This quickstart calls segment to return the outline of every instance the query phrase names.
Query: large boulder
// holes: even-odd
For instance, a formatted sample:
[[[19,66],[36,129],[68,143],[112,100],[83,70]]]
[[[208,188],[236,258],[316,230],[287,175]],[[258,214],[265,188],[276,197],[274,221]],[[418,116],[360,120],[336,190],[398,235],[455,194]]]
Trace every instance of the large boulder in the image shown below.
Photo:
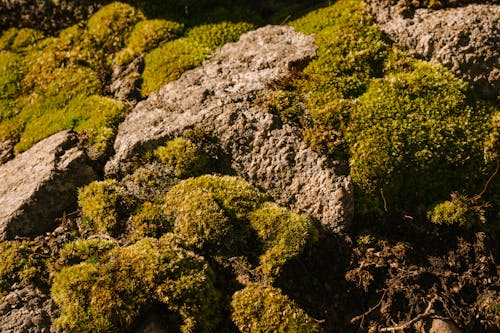
[[[451,70],[455,75],[472,84],[479,95],[486,98],[495,99],[499,98],[500,86],[500,6],[497,1],[484,1],[490,4],[471,4],[463,7],[447,8],[436,10],[425,8],[410,10],[404,8],[405,0],[396,1],[380,0],[369,0],[375,18],[381,30],[400,46],[428,60],[440,63]]]
[[[63,131],[41,141],[28,150],[6,163],[0,166],[0,240],[12,239],[18,236],[37,236],[54,228],[54,219],[62,215],[63,210],[76,206],[76,188],[93,180],[97,177],[89,164],[85,152],[77,147],[78,140],[75,134],[69,131]]]
[[[216,137],[233,170],[248,181],[262,188],[279,203],[299,212],[305,212],[321,221],[327,230],[336,231],[346,228],[352,219],[353,211],[352,184],[346,173],[346,161],[332,161],[312,151],[302,140],[296,129],[282,123],[278,117],[267,112],[256,102],[270,84],[287,76],[293,71],[304,67],[315,54],[314,37],[295,32],[293,28],[281,26],[269,26],[244,34],[237,43],[227,44],[201,66],[183,74],[179,80],[168,84],[139,104],[120,126],[115,145],[116,156],[105,165],[108,174],[119,173],[125,161],[130,157],[180,134],[188,128],[199,127]]]

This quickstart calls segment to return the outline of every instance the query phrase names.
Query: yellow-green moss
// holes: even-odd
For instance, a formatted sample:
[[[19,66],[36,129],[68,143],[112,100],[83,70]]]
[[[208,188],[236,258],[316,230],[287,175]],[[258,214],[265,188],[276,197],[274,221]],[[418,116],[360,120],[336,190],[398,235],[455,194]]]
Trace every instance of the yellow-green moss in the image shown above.
[[[150,20],[144,20],[136,24],[127,41],[127,46],[116,55],[115,60],[120,65],[128,63],[135,57],[144,52],[147,52],[157,47],[160,43],[172,40],[180,36],[184,28],[183,25],[177,22],[158,19],[154,19]]]
[[[118,2],[113,2],[101,8],[100,10],[90,17],[87,25],[89,34],[99,47],[105,48],[106,52],[112,53],[117,51],[123,47],[128,36],[137,22],[144,19],[143,14],[130,5]]]
[[[65,244],[63,248],[59,252],[59,256],[53,265],[52,269],[58,271],[65,267],[76,265],[82,262],[87,261],[91,263],[98,263],[109,251],[117,246],[115,242],[108,240],[97,238],[94,239],[81,239]]]
[[[193,178],[182,181],[171,189],[165,198],[165,206],[175,218],[174,227],[174,232],[183,236],[186,243],[212,255],[218,255],[233,256],[239,253],[248,239],[249,233],[249,227],[246,221],[248,213],[256,208],[265,200],[266,196],[242,179],[234,177],[225,176],[221,177],[205,175],[197,178]]]
[[[453,190],[462,189],[473,191],[479,191],[477,180],[481,178],[480,170],[483,163],[483,145],[487,131],[488,109],[472,98],[468,86],[453,76],[449,71],[438,65],[416,61],[411,71],[393,74],[378,80],[374,80],[365,94],[359,98],[359,104],[350,115],[351,121],[346,135],[350,141],[350,154],[351,176],[355,184],[369,195],[380,198],[381,189],[389,206],[402,208],[421,203],[428,204],[438,199],[447,197]]]
[[[295,302],[282,293],[280,289],[271,286],[267,286],[257,283],[249,283],[245,288],[235,293],[231,303],[233,321],[241,332],[249,332],[253,333],[262,332],[323,332],[318,322],[305,313]]]
[[[112,179],[108,179],[103,181],[95,181],[84,187],[78,191],[78,201],[82,211],[82,216],[84,220],[84,232],[101,233],[113,235],[117,235],[124,231],[124,220],[133,203],[132,199],[126,193],[124,188],[120,186],[116,180]]]
[[[33,29],[25,28],[20,29],[14,28],[10,28],[2,33],[0,37],[0,50],[8,50],[16,52],[21,50],[22,48],[26,47],[35,43],[44,37],[43,33]]]
[[[260,262],[259,271],[263,273],[268,278],[272,279],[280,275],[281,269],[286,262],[302,253],[306,245],[311,243],[317,239],[318,233],[311,219],[304,215],[299,215],[292,212],[273,203],[267,202],[262,205],[262,207],[254,211],[249,214],[249,220],[251,225],[256,231],[259,239],[262,243],[265,251],[260,257]]]
[[[199,25],[190,29],[187,33],[186,37],[190,40],[194,41],[194,43],[207,47],[212,51],[218,47],[230,42],[234,42],[238,40],[241,35],[255,28],[252,24],[244,22],[238,23],[222,22],[215,24]]]
[[[14,53],[0,51],[0,122],[15,115],[16,111],[15,104],[15,99],[20,95],[20,86],[19,82],[23,75],[20,60],[21,62],[21,57]]]
[[[445,224],[450,225],[454,224],[467,227],[476,226],[485,221],[484,213],[480,206],[474,204],[473,199],[457,193],[452,193],[451,200],[444,201],[434,206],[427,214],[430,221],[437,224]]]
[[[140,207],[138,212],[131,217],[131,224],[133,228],[132,240],[137,240],[146,237],[158,237],[167,232],[172,231],[173,227],[173,220],[164,209],[163,205],[147,201]]]
[[[207,164],[208,158],[197,146],[187,139],[179,138],[175,138],[175,139],[168,141],[165,145],[158,148],[154,151],[154,155],[161,161],[171,166],[174,170],[175,176],[179,178],[185,178],[200,175],[205,171]]]
[[[41,268],[41,264],[40,260],[36,258],[33,249],[34,243],[27,241],[4,241],[0,243],[0,298],[9,292],[11,286],[15,283],[22,285],[28,285],[40,272]]]
[[[183,249],[175,236],[168,234],[159,239],[145,238],[128,247],[111,249],[107,256],[97,263],[85,262],[64,268],[55,274],[51,290],[52,297],[61,309],[61,315],[55,323],[59,331],[99,332],[112,332],[130,329],[140,315],[147,311],[151,304],[161,302],[166,309],[178,313],[183,320],[181,332],[205,332],[211,330],[216,322],[218,294],[213,285],[213,274],[203,258]]]
[[[142,96],[146,96],[155,91],[167,83],[178,79],[182,73],[199,65],[210,52],[208,48],[193,42],[185,38],[181,38],[176,40],[166,43],[155,49],[145,56],[145,68],[142,75],[143,83],[141,92]]]
[[[388,46],[372,20],[365,4],[356,0],[341,0],[331,6],[314,11],[290,24],[298,30],[307,33],[316,33],[317,56],[303,71],[280,83],[275,93],[271,94],[266,104],[267,109],[282,116],[286,120],[302,127],[304,140],[315,150],[325,154],[338,154],[343,152],[344,148],[343,130],[347,122],[349,113],[357,97],[365,91],[371,79],[381,75],[384,60],[387,56]]]

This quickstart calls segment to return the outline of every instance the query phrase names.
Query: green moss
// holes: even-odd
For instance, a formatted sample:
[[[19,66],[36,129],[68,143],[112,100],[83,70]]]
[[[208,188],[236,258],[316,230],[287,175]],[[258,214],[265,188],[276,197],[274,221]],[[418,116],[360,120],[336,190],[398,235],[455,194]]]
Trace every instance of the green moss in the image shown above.
[[[256,283],[249,283],[245,288],[235,293],[231,302],[232,312],[232,319],[241,332],[322,332],[322,330],[317,322],[309,316],[292,300],[282,294],[281,290],[277,288]]]
[[[280,275],[281,269],[285,263],[301,254],[306,246],[317,239],[318,233],[311,219],[304,215],[299,215],[292,212],[273,203],[264,203],[262,207],[254,211],[249,214],[249,220],[251,225],[257,232],[259,239],[263,244],[265,251],[260,257],[260,263],[259,270],[267,277],[272,279]]]
[[[170,233],[159,240],[147,238],[127,247],[114,249],[99,263],[85,262],[65,268],[55,274],[51,291],[53,299],[61,307],[61,316],[56,320],[56,325],[60,331],[100,332],[111,332],[130,329],[134,324],[137,318],[156,302],[161,302],[166,309],[178,313],[183,321],[181,332],[204,332],[210,330],[216,322],[214,315],[217,310],[218,293],[213,286],[213,274],[203,258],[181,248],[179,241]]]
[[[35,256],[33,249],[34,244],[32,242],[24,241],[4,241],[0,243],[0,298],[7,294],[14,283],[20,284],[22,286],[29,284],[40,272],[42,265],[41,261]]]
[[[43,38],[43,33],[33,29],[26,28],[18,29],[14,28],[10,28],[2,33],[0,37],[0,50],[9,50],[15,52],[19,51],[24,48],[35,43]]]
[[[389,75],[383,79],[373,81],[369,89],[359,100],[359,106],[350,114],[351,122],[346,134],[351,145],[350,152],[351,176],[355,184],[365,193],[374,197],[380,197],[380,190],[384,193],[385,199],[391,207],[410,208],[411,204],[422,203],[427,204],[444,197],[456,189],[477,190],[479,171],[483,162],[483,147],[484,137],[487,132],[484,119],[488,119],[488,109],[472,99],[467,86],[441,66],[417,61],[411,71]]]
[[[124,220],[133,203],[132,199],[127,195],[124,188],[120,186],[116,180],[112,179],[108,179],[103,181],[96,181],[80,189],[78,193],[79,204],[82,210],[82,216],[85,223],[83,232],[100,233],[109,234],[113,236],[120,234],[124,229]]]
[[[206,169],[208,161],[208,157],[194,144],[190,141],[182,138],[175,138],[175,139],[168,141],[165,145],[158,148],[154,151],[154,155],[161,161],[171,166],[174,170],[175,176],[179,178],[185,178],[199,175],[203,173]]]
[[[187,244],[202,250],[211,255],[234,256],[241,252],[249,236],[249,227],[246,221],[248,213],[260,205],[266,197],[262,193],[240,178],[226,176],[220,177],[207,175],[182,181],[171,189],[165,198],[165,206],[175,218],[174,232],[183,236]]]
[[[144,20],[136,24],[128,39],[126,48],[120,51],[115,58],[116,62],[121,65],[130,62],[135,57],[144,52],[147,52],[157,47],[161,43],[175,39],[180,36],[184,28],[182,24],[176,22],[159,19],[154,19],[152,20]]]
[[[438,224],[446,224],[448,225],[457,224],[461,226],[469,227],[476,226],[485,221],[484,213],[479,205],[474,205],[473,199],[469,198],[464,195],[461,195],[457,193],[453,193],[450,200],[442,202],[434,206],[428,213],[428,217],[431,222]]]
[[[53,265],[52,269],[58,271],[64,267],[73,266],[85,261],[92,263],[98,263],[109,251],[117,246],[115,242],[108,240],[97,238],[93,239],[81,239],[65,244],[63,248],[59,252],[59,256]]]
[[[382,74],[384,60],[387,56],[388,46],[372,20],[365,4],[356,0],[342,0],[331,6],[314,11],[290,24],[298,30],[307,33],[316,33],[317,57],[309,63],[302,73],[294,73],[292,77],[278,85],[277,92],[271,94],[266,106],[269,111],[279,114],[283,118],[303,128],[303,136],[313,149],[324,154],[337,155],[345,150],[343,131],[351,109],[356,102],[356,98],[365,92],[372,78]]]
[[[171,217],[165,211],[163,205],[154,203],[147,201],[139,209],[138,213],[132,216],[131,221],[133,229],[132,240],[137,240],[146,237],[158,237],[167,232],[172,231],[173,227],[173,222]]]
[[[104,154],[112,142],[117,127],[122,117],[125,107],[122,103],[110,98],[94,95],[90,96],[83,95],[74,97],[66,106],[62,100],[60,108],[55,108],[55,105],[46,105],[45,102],[51,103],[57,101],[57,98],[49,97],[43,100],[40,106],[45,112],[41,112],[34,117],[30,119],[20,137],[20,141],[15,148],[16,152],[24,151],[35,143],[53,134],[65,129],[73,129],[87,140],[88,147],[90,147],[96,151],[98,156]],[[29,111],[33,112],[33,108]]]
[[[0,51],[0,122],[13,116],[16,112],[15,103],[16,103],[15,99],[20,95],[20,86],[19,82],[22,78],[23,74],[21,64],[21,57],[14,53],[10,52],[4,52]]]
[[[90,17],[87,25],[89,34],[98,46],[104,48],[107,53],[113,53],[124,47],[126,41],[128,36],[137,22],[144,19],[143,14],[130,5],[118,2],[113,2],[101,8],[100,10]]]
[[[182,38],[166,43],[155,49],[145,56],[145,68],[142,76],[143,82],[141,94],[146,96],[155,91],[164,85],[179,78],[182,73],[199,65],[210,52],[208,48],[192,42],[185,38]]]
[[[244,22],[238,23],[222,22],[215,24],[199,25],[190,29],[187,33],[186,37],[195,43],[206,47],[212,51],[221,46],[229,42],[234,42],[238,40],[241,35],[255,28],[252,24]]]

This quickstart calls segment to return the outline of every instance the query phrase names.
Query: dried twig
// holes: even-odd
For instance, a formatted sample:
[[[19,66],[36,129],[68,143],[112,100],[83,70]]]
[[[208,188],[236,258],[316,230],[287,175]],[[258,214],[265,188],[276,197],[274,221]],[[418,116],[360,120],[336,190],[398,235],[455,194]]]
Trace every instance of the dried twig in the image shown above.
[[[383,200],[384,206],[384,210],[385,212],[389,211],[387,209],[387,204],[386,199],[384,195],[383,190],[384,189],[380,188],[380,192]]]
[[[376,305],[372,307],[362,314],[352,318],[350,322],[353,324],[357,321],[361,320],[360,327],[362,327],[363,326],[364,318],[379,307],[382,303],[384,299],[387,292],[385,289],[379,301]]]
[[[490,176],[485,184],[483,190],[475,197],[479,198],[485,193],[489,184],[498,172],[499,170],[500,163],[500,159],[498,159],[496,164],[496,168],[493,174]]]
[[[427,317],[431,316],[433,313],[433,306],[435,302],[435,301],[439,299],[439,296],[435,295],[431,300],[428,305],[424,312],[420,314],[408,321],[404,323],[399,325],[380,329],[379,332],[392,332],[401,331],[409,327],[418,321]]]

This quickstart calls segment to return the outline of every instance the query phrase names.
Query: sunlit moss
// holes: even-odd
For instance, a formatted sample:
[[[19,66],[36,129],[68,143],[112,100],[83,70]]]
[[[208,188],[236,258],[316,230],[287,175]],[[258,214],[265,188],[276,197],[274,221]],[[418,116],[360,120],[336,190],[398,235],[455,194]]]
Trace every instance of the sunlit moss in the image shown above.
[[[225,43],[237,41],[242,34],[255,28],[253,25],[245,22],[240,23],[222,22],[215,24],[201,25],[194,27],[188,31],[186,37],[198,44],[208,48],[213,51],[216,48],[225,44]]]
[[[270,286],[263,285],[258,283],[249,283],[245,288],[235,293],[231,303],[233,321],[241,332],[323,332],[318,322],[308,315],[292,300],[282,293],[280,289]]]
[[[151,20],[144,20],[136,24],[129,37],[126,44],[126,48],[122,50],[116,55],[115,59],[118,64],[124,64],[130,62],[135,57],[144,52],[147,52],[157,47],[161,43],[166,42],[178,38],[181,34],[184,28],[182,24],[176,22],[159,19],[155,19]]]
[[[250,213],[249,218],[250,224],[256,231],[265,251],[260,257],[260,263],[259,270],[266,276],[271,279],[279,275],[284,264],[301,254],[308,243],[310,244],[317,239],[318,233],[311,219],[304,215],[299,215],[292,212],[273,203],[268,202],[258,209]]]
[[[117,235],[124,231],[124,219],[133,204],[133,200],[127,194],[124,188],[120,186],[116,180],[112,179],[108,179],[103,181],[96,181],[80,189],[78,193],[78,201],[82,211],[82,216],[84,220],[84,232],[101,233],[113,235]]]
[[[154,155],[159,158],[159,160],[171,166],[174,170],[175,176],[179,178],[185,178],[202,174],[206,169],[208,161],[208,157],[194,144],[190,141],[182,138],[175,138],[175,139],[168,141],[165,145],[158,148],[154,151]]]
[[[150,308],[151,304],[161,302],[165,309],[178,313],[183,320],[181,332],[205,332],[211,330],[216,322],[218,294],[213,285],[213,274],[203,258],[183,249],[175,236],[168,234],[160,239],[145,238],[130,246],[112,249],[101,261],[94,263],[88,261],[64,268],[55,273],[51,293],[54,300],[61,308],[61,315],[55,323],[59,331],[102,332],[112,332],[117,330],[130,329],[141,315]]]

